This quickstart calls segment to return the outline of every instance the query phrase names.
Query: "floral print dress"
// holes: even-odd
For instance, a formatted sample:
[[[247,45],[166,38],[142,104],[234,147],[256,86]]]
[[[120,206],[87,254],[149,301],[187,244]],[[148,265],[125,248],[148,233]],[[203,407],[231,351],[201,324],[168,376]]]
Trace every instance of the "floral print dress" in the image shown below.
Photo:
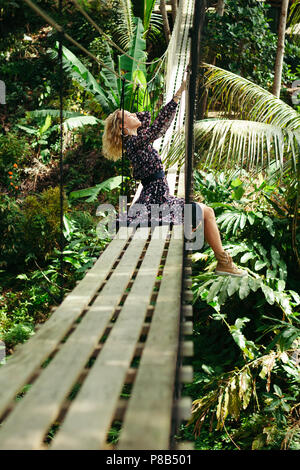
[[[160,111],[158,115],[150,126],[151,116],[149,111],[141,112],[137,112],[136,115],[142,124],[137,130],[137,135],[126,136],[124,140],[124,145],[128,158],[131,163],[133,171],[133,177],[137,180],[142,180],[157,172],[163,170],[163,165],[159,154],[153,146],[153,142],[164,134],[170,125],[175,115],[178,104],[172,98]],[[151,226],[169,224],[183,224],[185,199],[170,195],[169,188],[166,176],[165,176],[144,185],[139,197],[129,209],[127,216],[127,225],[137,226],[138,224]],[[166,211],[158,210],[155,214],[151,205],[155,204],[160,206],[164,204]],[[143,206],[141,211],[139,207],[141,203]],[[119,219],[117,219],[117,228],[119,225]]]

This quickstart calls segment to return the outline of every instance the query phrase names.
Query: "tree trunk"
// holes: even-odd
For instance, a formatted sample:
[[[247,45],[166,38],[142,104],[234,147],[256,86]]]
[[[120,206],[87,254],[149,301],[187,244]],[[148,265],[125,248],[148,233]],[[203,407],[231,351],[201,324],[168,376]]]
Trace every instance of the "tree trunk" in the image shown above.
[[[223,16],[224,12],[224,0],[218,0],[217,6],[216,7],[216,11],[219,16]]]
[[[175,22],[177,10],[177,0],[171,0],[172,8],[172,13],[173,23]]]
[[[200,116],[204,116],[207,106],[208,93],[207,89],[203,88],[202,93],[202,95],[199,108],[199,114]],[[217,6],[216,7],[216,11],[219,16],[223,16],[224,14],[224,0],[218,0]],[[212,65],[215,65],[216,60],[216,56],[215,53],[211,61]]]
[[[170,37],[171,36],[168,18],[166,8],[166,4],[165,0],[160,0],[160,11],[163,18],[164,32],[167,43],[169,43]]]
[[[278,38],[276,59],[275,66],[274,80],[272,93],[279,99],[280,94],[282,74],[282,69],[284,54],[285,31],[286,29],[287,15],[289,0],[282,0],[281,9],[278,32]]]

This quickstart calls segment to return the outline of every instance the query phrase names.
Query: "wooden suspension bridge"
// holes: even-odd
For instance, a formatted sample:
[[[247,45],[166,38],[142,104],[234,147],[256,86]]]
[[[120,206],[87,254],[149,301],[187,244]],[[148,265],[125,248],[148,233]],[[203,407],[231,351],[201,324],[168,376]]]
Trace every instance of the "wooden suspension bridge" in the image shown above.
[[[193,356],[191,269],[185,245],[183,225],[157,226],[152,234],[149,227],[142,227],[133,232],[132,227],[121,227],[94,265],[50,317],[25,344],[18,346],[15,352],[0,369],[0,449],[12,449],[57,450],[61,449],[84,450],[116,449],[120,450],[141,449],[192,449],[189,443],[176,443],[175,435],[181,423],[190,418],[191,398],[181,396],[182,385],[193,380],[193,368],[185,363]],[[195,0],[181,0],[178,7],[167,59],[165,103],[169,100],[182,82],[183,74],[192,54],[190,32],[194,22]],[[170,193],[178,197],[186,197],[187,167],[172,166],[166,170]],[[175,118],[165,137],[156,143],[159,149],[167,148],[175,131],[182,127],[188,106],[183,97]],[[109,443],[109,430],[116,421],[121,424],[120,436],[116,446]],[[142,189],[140,185],[129,204],[133,204]],[[51,442],[47,443],[49,431],[53,432]],[[23,398],[15,400],[21,393]]]

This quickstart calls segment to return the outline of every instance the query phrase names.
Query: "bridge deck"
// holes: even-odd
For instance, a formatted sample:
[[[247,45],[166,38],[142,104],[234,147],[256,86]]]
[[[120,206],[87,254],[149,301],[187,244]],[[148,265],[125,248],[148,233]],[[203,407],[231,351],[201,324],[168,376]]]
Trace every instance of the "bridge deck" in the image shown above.
[[[133,232],[132,228],[122,227],[89,271],[51,316],[26,343],[17,347],[15,352],[0,369],[0,449],[160,449],[173,449],[177,447],[174,437],[180,423],[190,417],[191,401],[188,397],[180,398],[180,390],[183,383],[192,381],[193,371],[191,367],[183,364],[183,358],[193,356],[193,344],[189,337],[192,333],[191,272],[185,250],[183,225],[156,227],[151,236],[151,228],[140,228]],[[167,88],[166,103],[180,85],[189,52],[188,30],[191,26],[194,0],[180,0],[168,55],[166,78]],[[185,175],[183,166],[179,171],[176,166],[166,170],[171,194],[184,198]],[[166,151],[174,131],[183,125],[184,97],[174,121],[163,139],[155,143]],[[120,426],[120,436],[117,444],[111,444],[110,431],[113,425]],[[141,189],[140,185],[132,203],[136,200]]]
[[[192,344],[189,340],[180,345],[184,338],[180,332],[180,326],[184,334],[192,334],[191,306],[184,303],[191,300],[191,292],[183,293],[191,270],[185,267],[183,225],[177,225],[170,230],[169,226],[156,227],[152,235],[149,227],[137,229],[135,233],[129,228],[120,228],[120,238],[114,238],[82,280],[28,342],[19,346],[14,354],[0,370],[0,410],[3,420],[0,431],[0,449],[109,449],[109,431],[114,421],[123,422],[117,449],[168,449],[173,446],[172,436],[182,417],[186,420],[191,403],[187,398],[179,399],[180,383],[192,380],[192,369],[188,366],[181,367],[180,376],[176,378],[177,363],[182,357],[192,355]],[[170,171],[167,176],[175,194],[183,187],[184,172],[176,174]],[[49,446],[45,441],[50,429],[58,428]],[[29,389],[21,399],[15,400],[27,384]]]

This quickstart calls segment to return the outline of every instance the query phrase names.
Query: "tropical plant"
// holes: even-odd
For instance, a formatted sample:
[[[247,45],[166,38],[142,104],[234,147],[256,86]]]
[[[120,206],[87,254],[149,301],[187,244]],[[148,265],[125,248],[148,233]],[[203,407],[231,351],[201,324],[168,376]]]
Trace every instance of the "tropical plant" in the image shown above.
[[[107,45],[107,54],[103,61],[109,68],[103,67],[100,73],[101,84],[97,81],[81,61],[67,48],[63,46],[63,65],[64,69],[71,77],[76,82],[87,92],[90,93],[106,114],[112,112],[121,105],[122,81],[118,76],[125,80],[125,109],[131,109],[136,106],[136,111],[149,104],[149,98],[146,86],[147,81],[146,76],[147,75],[145,63],[147,56],[145,51],[146,47],[146,42],[143,38],[144,29],[140,18],[133,18],[133,24],[135,25],[134,32],[130,41],[128,55],[125,54],[118,56],[118,66],[116,67],[113,59],[113,55],[109,45]],[[57,58],[57,50],[51,50],[50,54],[52,58]],[[137,105],[135,97],[137,85],[140,88]],[[128,57],[129,54],[134,60]],[[59,47],[57,43],[56,49]]]
[[[208,166],[216,168],[243,168],[252,170],[266,168],[275,160],[277,171],[288,172],[295,175],[299,170],[300,122],[299,113],[291,107],[261,87],[244,78],[212,65],[204,64],[206,71],[204,76],[205,86],[212,90],[209,106],[218,103],[223,115],[221,119],[206,119],[195,122],[195,138],[198,157],[195,162],[197,167],[203,167]],[[175,161],[183,162],[183,133],[181,132],[171,148],[167,157]],[[224,119],[227,115],[231,119]]]
[[[44,321],[49,315],[51,305],[60,303],[59,295],[60,291],[61,256],[59,251],[55,246],[48,258],[40,264],[32,252],[30,259],[34,258],[33,269],[18,273],[0,270],[1,279],[0,294],[0,339],[4,340],[8,349],[13,348],[17,343],[25,341],[34,331],[35,324]],[[73,290],[76,281],[82,279],[86,271],[91,268],[108,241],[98,239],[96,231],[96,219],[87,212],[76,210],[64,215],[63,220],[64,224],[63,231],[66,241],[63,253],[64,271],[63,275],[65,291]],[[14,208],[10,205],[10,213]],[[18,267],[23,266],[19,262]]]
[[[4,135],[0,135],[0,181],[3,186],[7,186],[14,181],[14,184],[17,180],[18,167],[25,162],[30,152],[30,148],[28,143],[25,137],[18,135],[13,132],[11,132]]]
[[[24,131],[28,134],[35,137],[35,140],[31,144],[31,148],[35,150],[37,158],[41,157],[43,163],[48,163],[50,154],[50,151],[48,147],[48,139],[52,132],[56,130],[58,126],[51,126],[52,120],[50,115],[47,115],[43,124],[38,127],[26,126],[18,124],[17,125],[18,128]]]
[[[298,24],[299,24],[300,18],[300,0],[295,0],[290,7],[290,10],[287,21],[288,21],[290,29],[290,34],[296,33],[296,29]],[[299,44],[299,35],[295,34],[295,39]]]
[[[63,111],[63,128],[65,132],[88,125],[95,125],[103,122],[96,117],[79,113],[70,111]],[[30,118],[36,118],[40,119],[45,117],[47,119],[48,116],[55,119],[59,119],[60,115],[59,110],[53,109],[41,109],[39,110],[29,111],[25,114]],[[57,126],[54,128],[57,129]]]
[[[270,89],[273,79],[273,73],[276,51],[276,33],[271,31],[270,8],[269,2],[261,2],[254,0],[239,0],[239,2],[232,0],[226,0],[223,13],[219,16],[217,4],[221,2],[214,2],[215,8],[209,8],[206,12],[206,19],[204,27],[201,51],[202,58],[205,62],[212,63],[255,82],[267,89]],[[285,63],[283,68],[286,69]]]
[[[85,188],[81,190],[72,191],[69,195],[70,201],[75,199],[90,196],[84,202],[94,202],[97,198],[100,191],[104,191],[109,192],[116,188],[120,187],[122,180],[122,176],[117,176],[108,179],[101,183],[89,188]]]
[[[154,8],[157,3],[159,3],[159,0],[144,0],[136,2],[129,0],[120,0],[119,21],[114,32],[114,37],[123,49],[127,51],[130,43],[134,34],[134,14],[140,18],[141,18],[144,30],[144,38],[155,44],[160,37],[163,30],[162,24],[163,24],[162,18],[160,14],[154,12]]]
[[[187,386],[187,390],[194,398],[191,418],[188,424],[195,434],[211,432],[215,422],[218,434],[230,427],[230,439],[235,447],[246,449],[296,448],[299,444],[298,395],[297,383],[299,379],[298,355],[300,326],[298,316],[300,301],[298,293],[297,269],[291,254],[291,244],[285,241],[287,228],[290,224],[288,213],[284,210],[278,212],[272,198],[282,189],[267,184],[260,179],[249,188],[243,183],[249,178],[244,170],[239,178],[235,172],[227,179],[224,172],[218,173],[195,172],[195,189],[216,212],[216,217],[221,230],[224,247],[249,274],[242,278],[214,275],[216,263],[211,248],[205,246],[202,252],[192,254],[194,306],[195,358],[195,379],[193,384]],[[220,435],[215,434],[215,439],[222,439]]]

